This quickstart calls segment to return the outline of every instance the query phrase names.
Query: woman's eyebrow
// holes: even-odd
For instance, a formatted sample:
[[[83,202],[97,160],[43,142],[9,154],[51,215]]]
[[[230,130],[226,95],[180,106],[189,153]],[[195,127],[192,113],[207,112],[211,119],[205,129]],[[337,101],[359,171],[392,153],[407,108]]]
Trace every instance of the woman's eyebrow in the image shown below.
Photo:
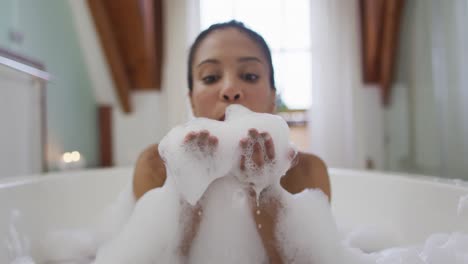
[[[263,64],[263,63],[259,58],[255,57],[241,57],[237,59],[238,62],[242,62],[255,61],[260,63]]]
[[[220,63],[219,60],[215,59],[207,59],[202,61],[195,67],[199,67],[204,64],[209,63],[219,64]]]

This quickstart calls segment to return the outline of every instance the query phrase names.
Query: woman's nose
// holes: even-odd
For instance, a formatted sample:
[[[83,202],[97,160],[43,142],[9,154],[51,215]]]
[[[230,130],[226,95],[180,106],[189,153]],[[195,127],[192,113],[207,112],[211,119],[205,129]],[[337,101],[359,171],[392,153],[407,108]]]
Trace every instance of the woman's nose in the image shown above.
[[[240,100],[243,96],[243,95],[241,90],[235,82],[230,82],[228,81],[225,85],[225,86],[221,92],[221,99],[227,102],[236,102]]]
[[[223,94],[223,99],[226,101],[236,101],[240,98],[240,94],[238,93],[233,95]]]

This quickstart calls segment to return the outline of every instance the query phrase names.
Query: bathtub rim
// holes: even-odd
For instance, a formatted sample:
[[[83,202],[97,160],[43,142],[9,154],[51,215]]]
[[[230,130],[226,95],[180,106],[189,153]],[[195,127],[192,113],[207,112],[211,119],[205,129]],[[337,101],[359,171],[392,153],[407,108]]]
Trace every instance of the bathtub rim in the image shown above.
[[[344,169],[345,168],[328,168],[328,172],[330,177],[330,181],[333,186],[334,177],[344,177],[348,176],[359,177],[383,177],[394,180],[398,180],[414,184],[414,183],[432,185],[444,184],[457,189],[464,190],[468,190],[468,181],[458,178],[446,178],[430,175],[397,172],[370,170]],[[22,185],[40,183],[49,181],[60,180],[64,178],[78,177],[88,175],[97,175],[106,173],[119,172],[133,173],[133,166],[117,166],[119,167],[103,168],[93,168],[81,170],[57,171],[46,173],[8,177],[0,179],[0,190],[8,188],[13,188]]]

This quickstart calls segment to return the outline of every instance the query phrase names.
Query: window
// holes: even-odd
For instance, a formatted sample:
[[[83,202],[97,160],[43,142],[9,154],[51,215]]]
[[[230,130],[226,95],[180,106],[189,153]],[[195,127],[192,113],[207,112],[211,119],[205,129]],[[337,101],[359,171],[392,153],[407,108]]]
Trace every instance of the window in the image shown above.
[[[310,12],[309,0],[296,0],[292,1],[280,0],[200,0],[200,8],[201,28],[204,29],[214,23],[224,22],[234,19],[241,21],[247,26],[255,30],[265,38],[272,52],[273,62],[275,70],[275,81],[279,96],[287,108],[292,110],[307,109],[311,106],[311,85],[310,20],[309,16]]]

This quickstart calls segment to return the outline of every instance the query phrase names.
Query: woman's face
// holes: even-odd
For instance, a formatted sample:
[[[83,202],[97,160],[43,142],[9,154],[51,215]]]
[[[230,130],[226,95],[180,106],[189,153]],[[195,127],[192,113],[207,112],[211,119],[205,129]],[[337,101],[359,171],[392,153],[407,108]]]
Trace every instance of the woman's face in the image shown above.
[[[204,117],[217,120],[224,120],[225,108],[231,104],[240,104],[255,112],[272,113],[275,107],[275,90],[273,90],[269,81],[270,72],[267,60],[259,46],[245,34],[234,28],[226,28],[213,31],[202,41],[195,52],[192,68],[193,80],[193,88],[189,95],[194,115],[198,117]]]

